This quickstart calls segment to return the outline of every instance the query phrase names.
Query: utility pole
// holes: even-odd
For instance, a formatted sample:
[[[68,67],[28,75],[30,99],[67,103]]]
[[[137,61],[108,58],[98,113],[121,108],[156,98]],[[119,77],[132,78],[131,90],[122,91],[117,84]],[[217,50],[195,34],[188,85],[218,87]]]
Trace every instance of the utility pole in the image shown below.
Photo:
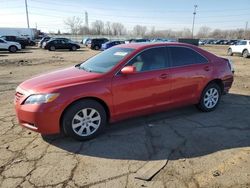
[[[88,29],[89,26],[88,19],[88,13],[89,12],[85,11],[85,25]]]
[[[192,38],[194,38],[194,28],[195,20],[196,12],[198,5],[194,5],[193,19],[192,30]]]
[[[30,28],[29,23],[28,9],[27,4],[27,0],[25,0],[26,13],[27,23],[28,28]]]
[[[248,21],[247,21],[245,26],[245,30],[244,35],[245,35],[245,39],[247,39],[247,35],[248,27]]]

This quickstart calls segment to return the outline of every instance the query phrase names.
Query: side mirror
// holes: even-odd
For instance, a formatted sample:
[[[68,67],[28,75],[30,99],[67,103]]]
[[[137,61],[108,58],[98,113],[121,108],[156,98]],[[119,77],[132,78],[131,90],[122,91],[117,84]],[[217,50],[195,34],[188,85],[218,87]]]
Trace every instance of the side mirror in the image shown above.
[[[136,67],[134,66],[126,66],[121,69],[121,73],[125,75],[130,74],[132,74],[136,72]]]

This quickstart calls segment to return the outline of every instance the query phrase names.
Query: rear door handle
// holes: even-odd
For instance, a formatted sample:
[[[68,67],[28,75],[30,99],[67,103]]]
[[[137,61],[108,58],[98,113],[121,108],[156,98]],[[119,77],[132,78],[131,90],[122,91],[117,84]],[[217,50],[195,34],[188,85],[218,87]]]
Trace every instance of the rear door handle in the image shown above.
[[[162,79],[166,79],[168,76],[168,74],[161,74],[159,77]]]
[[[205,66],[204,69],[206,71],[210,71],[210,67],[209,66]]]

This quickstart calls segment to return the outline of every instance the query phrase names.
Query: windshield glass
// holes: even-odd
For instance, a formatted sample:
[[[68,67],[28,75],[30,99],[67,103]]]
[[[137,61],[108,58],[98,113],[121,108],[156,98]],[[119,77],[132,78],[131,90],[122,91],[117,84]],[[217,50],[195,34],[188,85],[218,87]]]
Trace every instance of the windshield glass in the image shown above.
[[[246,45],[247,43],[247,41],[240,41],[236,44],[239,45]]]
[[[95,56],[89,59],[80,65],[79,68],[87,71],[92,72],[105,73],[112,69],[113,67],[128,55],[132,52],[134,51],[134,49],[128,48],[120,48],[114,47],[116,48],[111,48],[102,52]]]

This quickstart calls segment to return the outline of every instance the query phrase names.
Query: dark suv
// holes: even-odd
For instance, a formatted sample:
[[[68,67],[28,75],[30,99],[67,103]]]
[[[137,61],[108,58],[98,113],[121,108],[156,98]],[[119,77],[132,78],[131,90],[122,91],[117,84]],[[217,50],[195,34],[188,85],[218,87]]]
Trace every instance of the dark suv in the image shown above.
[[[91,42],[88,43],[88,47],[91,47],[89,48],[97,50],[101,49],[102,44],[103,44],[109,41],[107,38],[94,38],[96,39],[92,39]]]
[[[69,39],[65,38],[54,38],[56,39],[52,39],[48,41],[44,47],[44,49],[47,49],[51,51],[55,51],[57,49],[68,49],[74,51],[80,48],[80,44],[79,46],[78,44],[74,42]]]
[[[28,39],[15,36],[1,36],[1,38],[7,41],[16,42],[21,44],[22,49],[23,49],[27,46],[28,46],[30,42],[29,41]]]

